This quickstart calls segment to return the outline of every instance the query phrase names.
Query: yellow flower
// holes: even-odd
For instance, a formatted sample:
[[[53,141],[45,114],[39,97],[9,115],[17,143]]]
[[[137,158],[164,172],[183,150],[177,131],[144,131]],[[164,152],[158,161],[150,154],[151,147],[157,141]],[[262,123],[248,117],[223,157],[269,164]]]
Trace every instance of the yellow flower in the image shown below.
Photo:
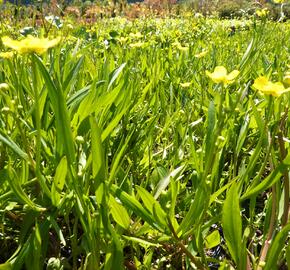
[[[173,44],[172,42],[172,46],[176,48],[181,51],[188,51],[189,49],[189,47],[187,46],[182,46],[180,42],[176,40]]]
[[[239,75],[239,71],[237,70],[233,70],[231,73],[227,74],[227,71],[225,67],[221,66],[217,66],[214,70],[213,74],[208,71],[206,71],[206,74],[213,82],[218,83],[222,83],[225,85],[230,83],[234,81],[237,76]]]
[[[118,41],[123,44],[127,42],[126,41],[129,39],[126,37],[122,37],[118,38]]]
[[[34,53],[41,54],[45,53],[48,49],[55,46],[60,42],[60,38],[58,38],[50,40],[47,38],[37,38],[32,36],[28,36],[28,37],[20,41],[14,40],[6,36],[2,38],[2,40],[3,44],[8,47],[15,50],[19,53],[21,54],[28,53]]]
[[[183,51],[188,51],[189,49],[189,47],[188,46],[184,46],[180,45],[181,46],[177,46],[178,50]]]
[[[281,82],[276,82],[274,83],[268,80],[268,78],[262,76],[255,79],[253,86],[254,89],[258,90],[264,94],[269,95],[271,95],[277,97],[286,92],[288,92],[290,91],[290,87],[286,89],[285,88]]]
[[[185,83],[180,83],[180,86],[184,88],[188,88],[191,84],[191,82],[183,82]]]
[[[256,10],[256,12],[257,16],[261,17],[265,17],[269,12],[267,8],[263,8],[265,9]]]
[[[143,35],[139,32],[135,33],[131,33],[128,35],[132,38],[134,38],[139,39],[143,37]]]
[[[0,52],[0,57],[5,59],[9,59],[12,58],[14,53],[10,51],[8,52]]]
[[[138,42],[136,43],[132,43],[128,45],[132,48],[140,48],[144,47],[145,43],[143,42]]]
[[[208,52],[209,51],[205,50],[199,53],[194,55],[196,58],[201,58],[205,56]]]
[[[277,4],[281,4],[285,2],[285,0],[273,0],[273,2]]]

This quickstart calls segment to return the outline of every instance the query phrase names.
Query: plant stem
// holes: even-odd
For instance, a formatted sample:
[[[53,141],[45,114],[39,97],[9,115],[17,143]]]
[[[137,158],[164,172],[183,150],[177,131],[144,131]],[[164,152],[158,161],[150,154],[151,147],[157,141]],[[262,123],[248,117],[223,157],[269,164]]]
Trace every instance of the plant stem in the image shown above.
[[[172,233],[174,238],[177,242],[178,245],[184,254],[186,254],[191,261],[197,268],[197,269],[202,270],[206,270],[207,268],[203,266],[201,262],[196,258],[192,255],[192,254],[186,247],[180,239],[176,233],[169,217],[167,219],[169,228]]]
[[[262,264],[265,262],[266,258],[271,242],[274,232],[275,225],[276,221],[276,217],[277,199],[277,192],[275,184],[272,187],[272,205],[270,221],[268,235],[265,241],[261,251],[260,256],[259,262],[257,270],[261,270],[263,269]],[[273,171],[274,170],[272,161],[270,158],[270,163],[271,171]],[[268,139],[271,140],[271,138]]]
[[[282,219],[281,223],[283,228],[287,223],[288,221],[289,211],[289,174],[287,169],[284,173],[284,205]],[[283,139],[283,135],[285,132],[285,126],[286,120],[288,113],[288,108],[286,108],[285,112],[280,122],[279,128],[280,126],[280,131],[278,134],[278,139],[280,150],[281,155],[281,159],[284,160],[287,154],[285,146],[285,143]]]

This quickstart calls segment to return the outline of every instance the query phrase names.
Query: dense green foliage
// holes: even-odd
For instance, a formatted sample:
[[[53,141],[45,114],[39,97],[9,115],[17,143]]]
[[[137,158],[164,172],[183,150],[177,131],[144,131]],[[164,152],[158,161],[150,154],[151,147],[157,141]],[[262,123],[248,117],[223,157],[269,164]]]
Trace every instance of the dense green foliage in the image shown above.
[[[289,184],[288,171],[290,160],[287,150],[289,143],[289,92],[277,97],[263,95],[252,87],[253,80],[263,75],[274,81],[281,81],[289,69],[290,39],[290,23],[280,24],[254,18],[250,20],[222,20],[187,17],[176,19],[152,19],[131,21],[121,18],[102,20],[89,27],[65,20],[59,29],[54,26],[49,29],[50,36],[62,36],[61,43],[40,56],[33,54],[17,54],[0,62],[0,102],[0,214],[1,220],[0,243],[0,269],[106,269],[209,269],[231,269],[257,269],[259,263],[267,269],[286,267],[286,254],[290,253],[287,243],[290,226],[288,222]],[[241,72],[231,84],[215,84],[206,74],[207,70],[212,72],[216,66],[225,66],[229,72],[236,69]],[[35,35],[43,33],[42,28],[24,29],[2,24],[2,34],[18,38],[27,31]]]

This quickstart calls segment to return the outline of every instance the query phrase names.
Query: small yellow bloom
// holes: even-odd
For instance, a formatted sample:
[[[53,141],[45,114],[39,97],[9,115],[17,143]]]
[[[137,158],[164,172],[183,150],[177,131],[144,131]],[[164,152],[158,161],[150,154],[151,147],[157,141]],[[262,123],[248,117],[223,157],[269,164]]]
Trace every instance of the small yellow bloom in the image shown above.
[[[58,38],[50,40],[47,38],[37,38],[32,36],[28,36],[28,37],[20,41],[14,40],[6,36],[2,38],[2,41],[5,46],[17,51],[17,52],[21,54],[30,53],[34,53],[41,54],[45,53],[48,49],[55,46],[60,42],[60,38]]]
[[[273,2],[277,4],[281,4],[285,2],[285,0],[273,0]]]
[[[122,37],[118,38],[118,41],[123,44],[127,42],[126,41],[129,39],[126,37]]]
[[[140,39],[144,36],[139,32],[135,33],[131,33],[128,35],[132,38]]]
[[[180,42],[176,40],[173,44],[172,42],[172,46],[176,48],[181,51],[188,51],[189,49],[189,47],[187,46],[182,46]]]
[[[180,83],[180,86],[184,88],[188,88],[191,84],[191,82],[183,82],[185,83]]]
[[[12,58],[14,53],[9,51],[10,52],[0,52],[0,58],[9,59],[11,59]]]
[[[256,10],[256,12],[257,16],[262,17],[268,16],[267,15],[269,12],[267,8],[263,8],[265,9]]]
[[[67,28],[71,30],[75,28],[74,27],[72,24],[67,24]]]
[[[189,47],[188,46],[184,46],[180,45],[181,46],[177,46],[178,50],[183,51],[184,51],[184,52],[189,50]]]
[[[232,83],[239,74],[239,71],[237,70],[233,70],[231,73],[227,74],[227,71],[225,67],[221,66],[217,66],[214,70],[213,74],[208,71],[206,71],[206,74],[213,82],[218,83],[222,83],[225,85]]]
[[[286,89],[285,88],[281,82],[276,82],[274,83],[268,80],[268,78],[262,76],[255,79],[253,86],[254,89],[258,90],[262,93],[267,95],[271,95],[277,97],[281,95],[286,92],[288,92],[290,91],[290,87]]]
[[[205,50],[199,53],[194,55],[196,58],[201,58],[205,56],[208,52],[209,51]]]
[[[140,48],[144,47],[145,43],[143,42],[138,42],[136,43],[132,43],[128,45],[132,48]]]

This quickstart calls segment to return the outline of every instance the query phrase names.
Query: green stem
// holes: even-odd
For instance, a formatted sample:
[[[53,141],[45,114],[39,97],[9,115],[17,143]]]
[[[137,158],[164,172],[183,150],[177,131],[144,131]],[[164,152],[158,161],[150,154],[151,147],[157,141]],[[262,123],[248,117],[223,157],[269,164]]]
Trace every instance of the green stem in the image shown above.
[[[260,256],[258,267],[257,269],[260,270],[262,270],[262,266],[264,263],[266,259],[268,251],[270,247],[271,241],[273,237],[274,233],[277,216],[277,205],[278,207],[277,198],[277,190],[275,184],[272,187],[272,204],[270,221],[268,234],[261,251]],[[272,159],[270,159],[270,163],[271,171],[275,170],[274,169]],[[271,138],[268,139],[271,141]]]
[[[272,187],[272,204],[270,222],[269,227],[268,234],[261,251],[257,270],[262,270],[262,266],[265,262],[272,238],[274,233],[277,216],[277,205],[278,207],[277,198],[277,190],[275,184]],[[269,123],[271,117],[273,113],[273,105],[274,101],[272,96],[269,97],[268,108],[265,123]],[[270,158],[270,166],[272,172],[274,170],[273,159],[273,158],[274,157]],[[268,130],[268,134],[269,138],[268,141],[270,145],[272,144],[272,140],[270,132]]]
[[[173,226],[169,217],[168,216],[167,221],[168,225],[171,232],[172,232],[173,236],[177,243],[177,244],[181,250],[190,260],[197,268],[198,269],[202,270],[206,270],[207,268],[203,266],[201,262],[195,257],[192,254],[186,247],[180,239],[175,231],[175,230]]]
[[[282,219],[282,227],[283,227],[287,224],[288,220],[289,212],[289,174],[288,170],[286,170],[283,175],[284,177],[284,205]],[[283,139],[283,135],[285,132],[285,128],[286,120],[288,113],[288,108],[286,108],[286,110],[280,122],[278,137],[279,146],[281,155],[281,159],[283,160],[285,159],[287,154],[284,140]]]

